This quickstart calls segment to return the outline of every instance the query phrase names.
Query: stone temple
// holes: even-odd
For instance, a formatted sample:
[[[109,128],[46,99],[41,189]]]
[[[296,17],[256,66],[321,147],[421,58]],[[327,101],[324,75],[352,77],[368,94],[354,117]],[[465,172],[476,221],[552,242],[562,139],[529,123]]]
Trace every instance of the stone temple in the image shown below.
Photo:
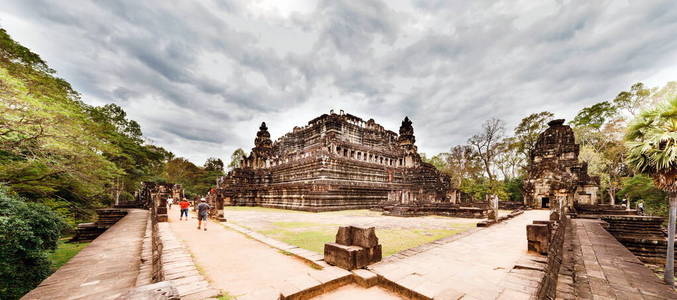
[[[299,127],[272,142],[265,122],[261,124],[255,140],[255,146],[248,157],[243,159],[240,166],[217,181],[217,197],[227,205],[259,206],[319,212],[336,210],[374,208],[390,203],[449,202],[451,193],[450,179],[430,164],[423,162],[417,151],[412,123],[407,117],[403,120],[398,134],[383,127],[371,119],[367,121],[342,111],[338,114],[332,111],[308,122],[307,126]]]
[[[530,207],[543,208],[559,205],[571,207],[575,204],[592,205],[598,204],[597,193],[600,178],[589,176],[587,172],[587,163],[578,161],[579,145],[575,143],[574,131],[568,126],[563,124],[565,119],[557,119],[548,123],[549,127],[539,136],[535,147],[530,156],[530,163],[528,169],[528,176],[524,186],[525,194],[525,204]]]

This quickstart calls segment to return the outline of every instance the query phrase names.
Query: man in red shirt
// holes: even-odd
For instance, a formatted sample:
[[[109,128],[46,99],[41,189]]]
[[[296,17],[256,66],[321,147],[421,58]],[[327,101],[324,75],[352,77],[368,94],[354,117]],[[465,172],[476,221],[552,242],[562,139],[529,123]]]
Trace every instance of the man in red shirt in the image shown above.
[[[179,203],[180,207],[180,211],[181,215],[180,216],[180,221],[184,215],[185,214],[186,219],[184,220],[188,220],[188,212],[190,204],[185,197]]]

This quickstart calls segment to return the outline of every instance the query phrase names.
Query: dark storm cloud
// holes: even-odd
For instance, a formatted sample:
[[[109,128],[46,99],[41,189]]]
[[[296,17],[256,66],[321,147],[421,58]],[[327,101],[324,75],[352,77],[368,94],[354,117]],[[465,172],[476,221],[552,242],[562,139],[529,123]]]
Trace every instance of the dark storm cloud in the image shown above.
[[[210,156],[225,158],[237,147],[249,148],[260,121],[267,121],[274,138],[333,107],[383,124],[395,132],[405,114],[413,120],[420,150],[430,152],[448,151],[449,147],[463,142],[479,129],[483,120],[499,116],[511,127],[527,114],[547,110],[561,117],[572,117],[580,108],[613,96],[633,83],[676,68],[677,56],[677,12],[674,1],[456,1],[314,1],[294,8],[302,2],[258,1],[24,1],[14,0],[0,9],[0,23],[18,40],[40,54],[92,104],[117,102],[139,121],[149,139],[199,163]]]

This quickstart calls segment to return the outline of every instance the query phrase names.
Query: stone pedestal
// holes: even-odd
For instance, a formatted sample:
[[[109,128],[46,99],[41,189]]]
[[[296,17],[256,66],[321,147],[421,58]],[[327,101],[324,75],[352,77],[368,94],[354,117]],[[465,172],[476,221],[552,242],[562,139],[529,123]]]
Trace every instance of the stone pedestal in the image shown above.
[[[547,255],[549,244],[550,234],[549,225],[543,224],[531,224],[527,226],[527,230],[528,250],[540,253],[540,254]]]
[[[334,265],[349,270],[363,268],[372,263],[379,262],[382,258],[382,248],[376,236],[374,227],[341,226],[336,235],[336,243],[329,243],[325,244],[324,253],[324,260],[329,264]]]

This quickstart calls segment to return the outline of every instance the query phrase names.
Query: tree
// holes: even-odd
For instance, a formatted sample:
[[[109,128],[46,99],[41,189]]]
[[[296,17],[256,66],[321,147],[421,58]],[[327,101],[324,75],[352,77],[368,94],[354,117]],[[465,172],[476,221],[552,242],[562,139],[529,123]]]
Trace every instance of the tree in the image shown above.
[[[571,124],[577,127],[585,126],[589,126],[595,129],[599,129],[608,121],[616,116],[618,112],[618,107],[612,103],[607,101],[603,101],[582,109],[571,122]]]
[[[218,158],[209,157],[205,163],[204,167],[206,171],[212,172],[223,173],[224,171],[224,164],[222,160]]]
[[[643,108],[651,94],[651,90],[644,87],[643,83],[639,82],[632,85],[630,91],[623,91],[619,93],[613,101],[614,105],[620,109],[624,109],[629,112],[631,116],[635,116],[637,112]]]
[[[449,153],[446,155],[447,165],[450,171],[449,175],[451,176],[452,185],[457,189],[461,186],[463,179],[478,179],[482,174],[482,167],[481,162],[477,154],[471,146],[465,145],[458,145],[451,148]]]
[[[517,150],[526,158],[528,158],[532,150],[534,149],[539,136],[548,127],[547,123],[554,118],[554,114],[547,111],[537,113],[533,113],[522,119],[514,131],[517,145]]]
[[[653,182],[651,177],[641,174],[637,174],[637,175],[623,179],[623,188],[618,193],[619,197],[627,198],[628,203],[632,203],[643,202],[646,213],[650,215],[657,215],[666,217],[668,203],[665,201],[667,194],[654,186]]]
[[[228,166],[229,169],[239,168],[241,166],[241,162],[247,155],[243,149],[242,148],[238,148],[233,152],[231,156],[231,160]]]
[[[504,129],[504,123],[501,119],[493,118],[492,119],[485,121],[482,127],[482,132],[472,136],[468,141],[469,144],[475,148],[479,157],[483,163],[485,171],[490,181],[494,181],[494,175],[492,169],[496,155],[497,146],[503,135]]]
[[[18,299],[37,285],[51,273],[51,264],[46,255],[46,251],[55,249],[61,230],[65,227],[65,223],[53,212],[46,206],[35,203],[27,203],[15,197],[10,197],[4,189],[0,189],[0,252],[2,256],[0,263],[0,295],[3,295],[3,299]]]
[[[668,193],[669,205],[668,241],[664,281],[669,285],[674,287],[674,255],[675,221],[677,210],[677,96],[670,101],[660,105],[653,109],[643,111],[630,125],[625,136],[627,151],[626,162],[635,172],[651,176],[656,187]]]
[[[449,172],[446,157],[449,154],[445,153],[440,153],[431,157],[430,159],[426,158],[425,154],[421,152],[421,158],[423,162],[429,163],[437,168],[440,172],[447,173]]]
[[[495,162],[496,166],[501,173],[504,179],[507,180],[517,177],[517,173],[524,165],[527,156],[523,155],[520,150],[520,144],[515,137],[509,137],[501,140],[496,147],[496,158]]]

